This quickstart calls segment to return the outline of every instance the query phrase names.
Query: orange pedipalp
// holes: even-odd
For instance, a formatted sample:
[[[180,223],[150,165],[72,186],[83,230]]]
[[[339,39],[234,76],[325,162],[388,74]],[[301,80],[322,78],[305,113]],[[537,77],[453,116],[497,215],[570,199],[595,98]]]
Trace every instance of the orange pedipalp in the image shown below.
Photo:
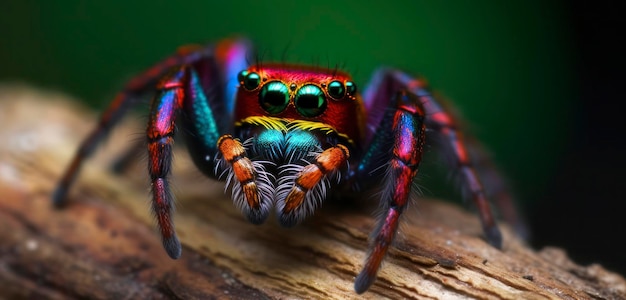
[[[315,187],[326,174],[340,167],[349,157],[349,150],[345,146],[338,144],[337,146],[326,149],[316,158],[315,162],[304,167],[295,180],[294,185],[285,200],[285,206],[283,210],[286,214],[301,206],[304,202],[305,196],[308,191]]]
[[[233,138],[231,135],[223,135],[218,141],[218,148],[225,160],[232,165],[232,170],[244,193],[246,201],[251,208],[256,209],[260,207],[260,200],[258,188],[255,182],[256,173],[253,165],[250,159],[245,156],[245,149],[241,143]]]

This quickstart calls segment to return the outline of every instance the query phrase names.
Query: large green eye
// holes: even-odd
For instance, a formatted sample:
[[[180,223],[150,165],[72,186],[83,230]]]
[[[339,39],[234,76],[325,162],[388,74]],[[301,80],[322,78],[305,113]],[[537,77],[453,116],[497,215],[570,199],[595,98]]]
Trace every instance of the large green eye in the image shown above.
[[[249,72],[244,70],[238,74],[238,79],[241,84],[248,90],[253,90],[257,88],[260,85],[261,79],[260,75],[254,72]]]
[[[344,97],[346,91],[344,85],[339,81],[333,81],[328,84],[328,93],[333,99],[337,99],[338,100]]]
[[[323,91],[316,85],[309,84],[303,86],[297,91],[294,102],[297,110],[300,114],[306,117],[314,117],[319,115],[323,113],[326,108],[327,104],[325,96]]]
[[[277,81],[273,81],[265,84],[261,89],[259,93],[259,103],[264,110],[271,114],[277,114],[283,111],[287,106],[289,102],[289,96],[288,87],[281,82]]]

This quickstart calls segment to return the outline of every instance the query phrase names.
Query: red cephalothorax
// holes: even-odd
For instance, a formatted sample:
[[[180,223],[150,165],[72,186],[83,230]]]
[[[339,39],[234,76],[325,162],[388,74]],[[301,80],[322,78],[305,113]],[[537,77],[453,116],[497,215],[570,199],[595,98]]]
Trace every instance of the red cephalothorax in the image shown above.
[[[227,182],[235,204],[249,221],[256,224],[264,223],[273,209],[280,224],[286,227],[293,226],[310,216],[329,194],[337,191],[355,193],[374,188],[378,190],[373,197],[380,203],[381,211],[363,268],[356,278],[354,289],[359,293],[365,292],[375,281],[376,275],[397,231],[401,216],[409,202],[427,138],[434,137],[451,168],[459,174],[462,187],[477,208],[487,243],[501,248],[501,235],[491,211],[481,177],[490,177],[496,187],[500,185],[495,172],[482,152],[476,151],[478,157],[470,157],[470,142],[461,133],[453,117],[430,92],[423,81],[394,69],[379,69],[361,98],[357,91],[357,86],[348,74],[336,70],[287,64],[247,64],[250,47],[246,40],[227,40],[217,44],[198,47],[186,47],[130,81],[101,117],[99,124],[81,145],[61,180],[53,196],[56,206],[64,204],[68,190],[76,176],[82,163],[140,96],[149,92],[154,92],[146,131],[150,181],[152,190],[152,206],[165,250],[174,259],[181,255],[182,247],[177,236],[173,220],[173,198],[169,185],[174,140],[178,134],[184,137],[193,162],[208,177]],[[510,206],[510,199],[505,192],[500,192],[499,206]],[[516,222],[516,216],[508,209],[509,221]]]
[[[242,83],[237,95],[234,116],[236,121],[253,116],[269,116],[292,120],[305,120],[324,123],[359,144],[363,135],[365,121],[362,101],[356,90],[356,86],[348,74],[334,70],[307,66],[276,64],[254,65],[240,74],[238,80]]]

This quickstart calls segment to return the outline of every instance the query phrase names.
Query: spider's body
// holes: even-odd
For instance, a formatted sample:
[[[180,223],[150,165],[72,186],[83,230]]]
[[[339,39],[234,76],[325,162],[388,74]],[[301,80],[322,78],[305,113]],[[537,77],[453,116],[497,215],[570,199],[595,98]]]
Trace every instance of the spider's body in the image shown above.
[[[356,279],[355,290],[362,293],[374,282],[377,271],[396,233],[400,217],[406,206],[423,152],[426,128],[439,135],[453,165],[458,171],[478,210],[488,242],[497,247],[501,247],[501,237],[484,194],[482,185],[467,153],[466,146],[452,118],[429,92],[422,81],[395,70],[383,69],[377,72],[362,99],[348,74],[330,69],[281,64],[259,64],[247,66],[248,43],[240,40],[228,40],[215,45],[183,49],[130,82],[102,116],[99,125],[83,143],[54,194],[55,204],[62,204],[68,189],[84,159],[132,104],[135,97],[156,87],[157,92],[152,103],[147,130],[148,168],[152,184],[153,207],[165,248],[170,257],[178,258],[182,251],[172,223],[173,200],[168,183],[175,129],[185,136],[192,159],[198,168],[209,177],[226,181],[231,187],[233,201],[253,224],[263,223],[274,208],[281,226],[293,226],[309,216],[332,190],[352,191],[381,186],[380,202],[384,212],[374,233],[369,255],[362,271]]]

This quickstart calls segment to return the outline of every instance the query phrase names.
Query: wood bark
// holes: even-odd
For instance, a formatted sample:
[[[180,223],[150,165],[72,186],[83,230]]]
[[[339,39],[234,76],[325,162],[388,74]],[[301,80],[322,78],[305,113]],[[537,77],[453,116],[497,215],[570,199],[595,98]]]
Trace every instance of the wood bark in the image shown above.
[[[223,192],[223,184],[204,178],[193,166],[183,149],[177,149],[173,177],[174,191],[177,197],[176,228],[184,247],[181,259],[171,261],[163,250],[150,213],[145,160],[138,158],[123,175],[110,172],[110,163],[143,134],[142,118],[129,118],[115,131],[95,157],[87,162],[70,194],[70,204],[64,210],[54,209],[49,201],[52,190],[80,141],[96,123],[97,115],[80,108],[68,97],[58,93],[37,91],[27,87],[4,85],[0,87],[0,262],[0,299],[55,299],[91,298],[96,299],[313,299],[388,298],[449,299],[626,299],[626,279],[596,264],[581,266],[571,261],[564,250],[550,247],[535,251],[515,236],[506,224],[500,224],[505,238],[502,251],[489,246],[483,239],[477,217],[454,205],[435,200],[419,199],[405,214],[402,229],[371,289],[361,296],[353,292],[353,279],[362,266],[374,222],[375,200],[365,199],[343,203],[327,202],[315,215],[296,228],[283,229],[272,219],[260,226],[249,224]]]

